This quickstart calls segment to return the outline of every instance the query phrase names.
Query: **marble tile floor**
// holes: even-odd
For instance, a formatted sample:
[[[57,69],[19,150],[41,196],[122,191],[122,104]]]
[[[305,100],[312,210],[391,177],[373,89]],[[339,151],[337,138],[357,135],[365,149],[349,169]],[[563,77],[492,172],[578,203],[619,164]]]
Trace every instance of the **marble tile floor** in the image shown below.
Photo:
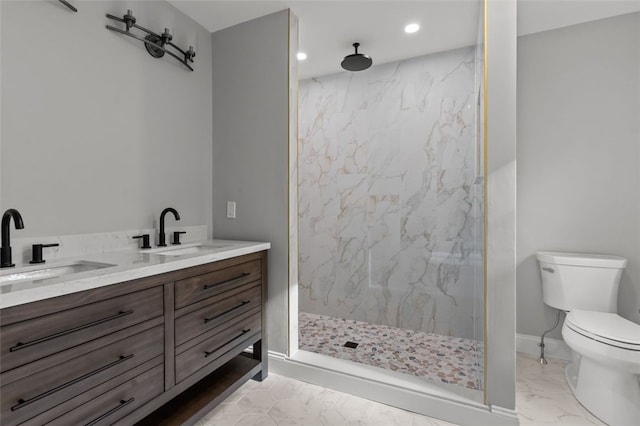
[[[516,360],[517,381],[516,386],[516,403],[521,426],[544,426],[548,425],[579,426],[605,425],[582,406],[574,397],[565,379],[564,370],[566,362],[561,360],[548,358],[548,365],[542,365],[538,362],[538,358],[534,356],[518,353]]]
[[[482,344],[473,340],[440,335],[345,319],[299,312],[299,349],[331,356],[415,376],[433,381],[462,386],[471,389],[482,389],[483,373]],[[356,349],[343,346],[347,341],[358,343]]]
[[[278,426],[283,425],[328,426],[444,426],[454,424],[420,415],[361,398],[274,374],[270,374],[264,382],[249,381],[195,425],[200,426]],[[520,424],[524,426],[580,426],[603,425],[574,399],[564,380],[564,361],[550,359],[548,365],[543,366],[538,363],[536,358],[528,355],[517,354],[517,404]]]
[[[201,420],[196,426],[298,426],[362,426],[366,425],[379,426],[439,426],[452,425],[452,423],[430,418],[354,396],[270,373],[266,380],[262,382],[249,381]]]

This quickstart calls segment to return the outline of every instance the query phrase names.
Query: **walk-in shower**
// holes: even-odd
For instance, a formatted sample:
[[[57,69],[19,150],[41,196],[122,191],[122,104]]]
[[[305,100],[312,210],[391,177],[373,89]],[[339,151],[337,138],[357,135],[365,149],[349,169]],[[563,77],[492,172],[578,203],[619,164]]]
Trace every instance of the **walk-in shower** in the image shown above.
[[[471,45],[377,65],[359,73],[343,72],[299,81],[298,205],[299,277],[299,348],[416,377],[451,388],[458,386],[479,391],[483,390],[484,314],[483,279],[483,150],[481,109],[482,47]]]

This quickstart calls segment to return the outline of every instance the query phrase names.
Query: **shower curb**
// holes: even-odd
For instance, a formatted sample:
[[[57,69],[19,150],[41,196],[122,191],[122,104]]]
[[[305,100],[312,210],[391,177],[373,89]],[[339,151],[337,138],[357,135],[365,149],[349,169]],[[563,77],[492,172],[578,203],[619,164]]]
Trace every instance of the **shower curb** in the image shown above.
[[[487,406],[464,397],[456,398],[449,396],[441,396],[382,382],[335,369],[322,367],[294,359],[296,355],[289,357],[283,354],[269,351],[269,368],[272,373],[346,393],[420,414],[466,426],[515,426],[519,424],[516,411],[495,406]]]

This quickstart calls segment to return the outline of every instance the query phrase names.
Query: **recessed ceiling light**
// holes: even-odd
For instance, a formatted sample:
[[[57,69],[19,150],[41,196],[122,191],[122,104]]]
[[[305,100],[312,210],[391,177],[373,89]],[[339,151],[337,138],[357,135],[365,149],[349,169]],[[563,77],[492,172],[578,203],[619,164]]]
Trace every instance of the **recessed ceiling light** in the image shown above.
[[[420,28],[420,26],[416,23],[412,23],[405,26],[404,31],[409,34],[417,32]]]
[[[307,59],[307,54],[303,52],[298,52],[297,54],[297,58],[299,61],[303,61]]]

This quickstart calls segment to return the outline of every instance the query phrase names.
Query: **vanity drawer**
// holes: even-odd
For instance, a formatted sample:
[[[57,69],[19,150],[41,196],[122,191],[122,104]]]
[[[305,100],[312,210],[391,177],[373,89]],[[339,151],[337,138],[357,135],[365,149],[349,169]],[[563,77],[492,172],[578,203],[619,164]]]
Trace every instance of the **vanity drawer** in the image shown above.
[[[218,295],[242,285],[259,280],[261,276],[261,264],[260,260],[256,260],[231,266],[218,270],[175,282],[175,308],[179,309],[194,302]]]
[[[157,367],[164,371],[163,356],[161,355],[139,365],[134,368],[114,377],[107,381],[62,403],[49,410],[43,412],[31,418],[22,425],[34,426],[47,425],[69,412],[74,410],[81,409],[82,404],[90,404],[93,400],[98,399],[102,395],[109,392],[115,388],[135,379],[155,367]],[[69,425],[74,424],[69,422]]]
[[[86,391],[163,353],[164,346],[163,337],[163,325],[155,327],[113,343],[109,345],[59,364],[53,367],[15,381],[0,388],[0,416],[4,426],[16,425]]]
[[[153,318],[163,315],[163,291],[161,286],[85,305],[75,308],[11,324],[0,328],[0,373],[33,361]]]
[[[185,379],[195,372],[211,363],[223,354],[237,346],[244,347],[248,346],[251,339],[255,339],[255,336],[260,334],[261,328],[261,310],[255,310],[225,323],[208,333],[202,341],[188,348],[183,348],[189,344],[177,348],[176,365],[176,382],[178,383]]]
[[[67,413],[47,424],[51,426],[58,426],[81,425],[91,426],[110,425],[162,393],[164,388],[164,371],[163,366],[159,365],[145,372],[134,378]]]
[[[197,304],[203,306],[194,311],[178,317],[175,322],[175,347],[179,346],[197,336],[215,328],[221,324],[226,322],[253,309],[261,306],[261,295],[262,289],[259,283],[251,283],[238,288],[238,292],[232,291],[221,294],[219,297],[211,298]]]

